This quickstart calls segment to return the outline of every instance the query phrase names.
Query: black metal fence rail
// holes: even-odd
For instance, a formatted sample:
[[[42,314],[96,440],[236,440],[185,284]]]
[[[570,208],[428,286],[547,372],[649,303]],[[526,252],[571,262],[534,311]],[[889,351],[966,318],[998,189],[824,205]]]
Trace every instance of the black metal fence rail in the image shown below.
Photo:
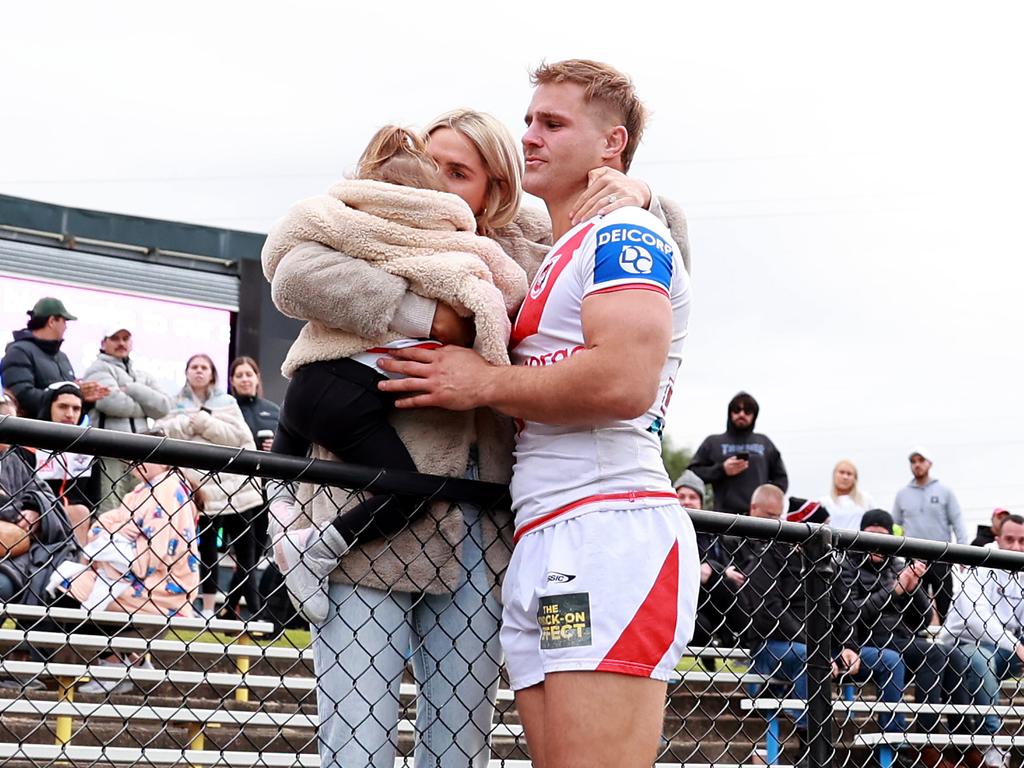
[[[799,587],[805,608],[802,636],[806,643],[806,746],[801,758],[815,768],[838,764],[844,741],[843,726],[836,721],[837,683],[833,663],[837,655],[831,631],[835,608],[832,589],[840,577],[841,560],[875,553],[910,560],[994,569],[1014,573],[1024,570],[1024,553],[844,530],[816,524],[798,524],[687,509],[697,531],[714,536],[716,541],[737,540],[789,547],[802,564]],[[165,438],[62,425],[12,417],[0,417],[0,443],[119,459],[129,463],[152,462],[176,467],[341,488],[358,493],[392,493],[471,504],[485,511],[508,505],[508,488],[502,485],[279,455]],[[749,762],[731,750],[730,740],[751,739],[747,732],[728,733],[722,716],[736,717],[736,702],[713,687],[731,674],[737,691],[748,676],[728,664],[730,659],[753,659],[758,649],[737,639],[732,646],[716,639],[691,652],[703,660],[714,650],[727,666],[718,674],[682,669],[680,683],[672,689],[667,713],[681,739],[667,738],[662,762]],[[525,746],[507,690],[493,732],[504,734],[508,741],[491,764],[525,758]],[[309,693],[311,649],[276,650],[307,677],[272,669],[287,686]],[[132,671],[138,679],[157,679],[180,685],[193,679],[169,662],[166,674],[148,669]],[[273,738],[285,739],[284,724],[293,722],[273,709],[260,712],[262,719],[249,730],[276,728]],[[186,663],[197,651],[165,642],[166,653],[179,653],[178,663]],[[254,663],[269,667],[273,654],[259,655],[243,648]],[[749,619],[764,608],[748,590]],[[302,713],[312,705],[298,693],[290,704]],[[721,741],[721,753],[702,752],[702,742]],[[71,725],[58,726],[58,743],[68,743]],[[244,676],[240,665],[238,680],[222,672],[223,684],[239,685]],[[405,718],[413,706],[403,687],[402,711]],[[2,713],[19,711],[21,706],[7,700]],[[757,724],[745,714],[739,721],[739,729]],[[311,742],[300,743],[295,752],[309,752]],[[702,732],[696,724],[705,713],[708,724]],[[25,641],[37,628],[25,627]],[[39,639],[60,644],[51,634]],[[121,639],[121,647],[133,648],[130,640]],[[751,700],[764,694],[749,692],[744,695]],[[962,578],[970,580],[975,572],[967,571]],[[202,685],[212,686],[211,679],[203,678]],[[39,739],[33,730],[28,738]],[[166,724],[159,733],[165,738]]]

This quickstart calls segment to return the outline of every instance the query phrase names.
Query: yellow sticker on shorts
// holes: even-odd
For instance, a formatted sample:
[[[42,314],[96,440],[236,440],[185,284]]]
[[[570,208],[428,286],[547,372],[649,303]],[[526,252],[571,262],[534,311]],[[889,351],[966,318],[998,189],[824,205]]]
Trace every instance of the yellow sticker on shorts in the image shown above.
[[[592,645],[589,593],[583,592],[540,597],[537,617],[541,632],[541,650],[564,648],[588,646]]]

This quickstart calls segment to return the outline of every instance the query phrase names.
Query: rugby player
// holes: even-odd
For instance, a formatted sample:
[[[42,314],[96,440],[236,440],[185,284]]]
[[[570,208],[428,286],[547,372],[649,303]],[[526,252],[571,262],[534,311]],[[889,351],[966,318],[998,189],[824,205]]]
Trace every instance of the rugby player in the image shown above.
[[[679,248],[661,222],[640,207],[626,207],[573,226],[573,203],[603,166],[627,172],[644,127],[645,111],[629,78],[605,64],[581,59],[540,66],[533,74],[534,94],[526,115],[524,189],[544,200],[552,221],[554,244],[541,266],[514,324],[510,346],[513,368],[492,367],[469,349],[401,350],[379,365],[408,377],[380,383],[382,389],[400,394],[399,407],[437,406],[458,411],[488,405],[517,419],[518,428],[512,495],[516,517],[515,548],[503,585],[502,646],[534,765],[543,768],[648,768],[657,756],[668,679],[692,634],[698,593],[699,561],[692,524],[681,509],[661,459],[660,436],[686,332],[690,301],[689,282]]]

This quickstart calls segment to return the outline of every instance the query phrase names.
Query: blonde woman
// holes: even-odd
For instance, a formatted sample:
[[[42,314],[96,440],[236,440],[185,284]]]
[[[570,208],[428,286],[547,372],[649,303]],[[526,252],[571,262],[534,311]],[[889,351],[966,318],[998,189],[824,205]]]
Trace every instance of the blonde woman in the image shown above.
[[[487,766],[500,659],[498,579],[509,561],[510,511],[441,504],[387,540],[362,542],[348,551],[330,577],[328,618],[314,628],[322,766],[393,767],[400,706],[399,691],[410,647],[417,688],[415,765],[419,768],[480,768]],[[398,335],[470,347],[474,340],[474,322],[442,301],[417,295],[406,279],[312,240],[295,246],[279,260],[269,277],[276,306],[287,315],[368,338]],[[443,114],[426,128],[427,150],[440,169],[445,189],[466,201],[475,218],[477,233],[490,237],[523,268],[531,281],[550,246],[551,224],[543,212],[520,208],[522,167],[518,145],[501,123],[486,113],[463,109]],[[489,410],[461,413],[425,409],[391,413],[390,420],[420,472],[508,483],[512,463],[512,433]],[[593,173],[591,188],[577,203],[576,215],[583,219],[627,205],[651,204],[648,186],[617,173]],[[320,492],[306,506],[318,526],[334,518],[339,508]],[[650,207],[672,225],[677,243],[686,243],[685,220],[675,207],[659,208],[656,200]],[[320,446],[314,446],[312,455],[325,457]]]
[[[843,459],[836,464],[833,471],[831,492],[824,498],[824,504],[829,512],[831,527],[853,530],[860,530],[861,519],[865,511],[875,508],[875,503],[871,496],[861,491],[858,486],[859,475],[856,466],[849,459]]]

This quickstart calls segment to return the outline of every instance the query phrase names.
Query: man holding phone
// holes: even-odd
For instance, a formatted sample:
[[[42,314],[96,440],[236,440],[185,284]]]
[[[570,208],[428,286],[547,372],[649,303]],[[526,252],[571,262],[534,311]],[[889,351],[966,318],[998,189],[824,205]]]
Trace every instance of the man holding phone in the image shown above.
[[[741,391],[729,402],[727,428],[724,433],[710,436],[704,440],[691,461],[689,469],[714,488],[714,510],[747,515],[753,491],[763,484],[770,483],[785,492],[788,487],[788,476],[780,453],[768,436],[753,432],[760,408],[753,396]]]

